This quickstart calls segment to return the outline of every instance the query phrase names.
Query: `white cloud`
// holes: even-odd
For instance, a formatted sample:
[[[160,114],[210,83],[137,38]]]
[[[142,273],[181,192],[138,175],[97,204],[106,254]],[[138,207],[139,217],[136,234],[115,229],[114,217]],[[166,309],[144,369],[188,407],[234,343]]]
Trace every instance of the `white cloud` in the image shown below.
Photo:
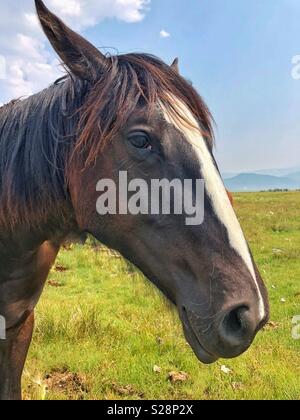
[[[6,75],[5,81],[0,79],[0,102],[6,102],[15,97],[30,95],[48,85],[61,75],[61,70],[58,65],[58,61],[54,53],[47,48],[47,41],[41,29],[35,12],[33,0],[24,0],[15,2],[4,1],[0,3],[0,63],[5,63]],[[97,24],[106,18],[114,18],[128,22],[137,22],[143,19],[151,0],[88,0],[45,0],[45,4],[75,29],[80,31]]]
[[[167,38],[171,37],[171,34],[165,30],[164,29],[160,31],[160,37],[163,38]]]
[[[80,0],[63,0],[63,2],[60,0],[51,0],[53,9],[54,11],[56,10],[62,14],[62,15],[72,17],[74,18],[82,16],[83,12],[82,9],[82,5]]]
[[[86,0],[60,0],[48,0],[48,5],[68,22],[78,27],[83,28],[94,25],[105,18],[116,18],[128,22],[137,22],[143,19],[146,10],[151,0],[89,0],[87,3]],[[80,16],[80,20],[76,19]]]

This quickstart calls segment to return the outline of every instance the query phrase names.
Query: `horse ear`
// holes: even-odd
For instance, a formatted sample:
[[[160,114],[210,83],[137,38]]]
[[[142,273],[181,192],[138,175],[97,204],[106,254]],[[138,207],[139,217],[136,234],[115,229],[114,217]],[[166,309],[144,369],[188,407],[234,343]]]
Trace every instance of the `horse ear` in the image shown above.
[[[180,73],[179,64],[179,60],[180,59],[176,58],[175,59],[171,65],[171,68],[177,72],[178,73]]]
[[[71,72],[72,73],[83,80],[87,80],[91,82],[95,82],[99,76],[99,73],[103,73],[108,65],[108,59],[95,47],[85,39],[65,25],[61,19],[48,10],[42,0],[35,0],[36,8],[40,22],[45,33],[51,44],[61,59]]]

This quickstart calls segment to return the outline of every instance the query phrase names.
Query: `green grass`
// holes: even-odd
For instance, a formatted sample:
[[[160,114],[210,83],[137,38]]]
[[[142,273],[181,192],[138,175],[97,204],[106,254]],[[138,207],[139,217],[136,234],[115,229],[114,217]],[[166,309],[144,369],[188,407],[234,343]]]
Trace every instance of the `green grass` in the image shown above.
[[[211,366],[204,366],[198,362],[184,339],[178,317],[158,292],[124,261],[95,251],[89,246],[75,246],[60,253],[57,264],[66,268],[63,272],[52,270],[50,277],[52,286],[48,284],[37,310],[36,330],[23,378],[24,397],[30,399],[260,399],[300,399],[300,342],[292,339],[292,318],[300,312],[300,193],[261,193],[257,194],[237,194],[235,198],[237,211],[257,262],[269,289],[273,324],[260,333],[251,349],[244,355],[235,360],[221,361]],[[170,371],[184,371],[189,375],[186,381],[173,384],[167,379]],[[231,374],[225,375],[220,369],[224,364],[232,370]],[[155,364],[161,368],[160,374],[153,371]]]

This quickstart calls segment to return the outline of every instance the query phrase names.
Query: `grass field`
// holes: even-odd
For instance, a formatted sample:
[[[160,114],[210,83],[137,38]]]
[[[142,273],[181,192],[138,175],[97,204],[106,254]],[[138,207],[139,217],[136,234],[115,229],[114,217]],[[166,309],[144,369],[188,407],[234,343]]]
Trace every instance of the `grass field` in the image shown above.
[[[287,193],[236,194],[235,198],[237,212],[269,290],[272,311],[271,322],[257,338],[251,349],[238,359],[220,362],[208,367],[199,363],[186,343],[176,314],[154,288],[138,273],[121,259],[109,256],[88,246],[73,246],[71,250],[62,250],[38,308],[35,334],[23,379],[24,397],[28,399],[267,399],[300,399],[300,340],[292,339],[292,320],[295,315],[300,315],[300,193]],[[173,382],[168,378],[170,372],[181,372],[188,374],[183,381]],[[224,364],[232,371],[225,374],[221,368]]]

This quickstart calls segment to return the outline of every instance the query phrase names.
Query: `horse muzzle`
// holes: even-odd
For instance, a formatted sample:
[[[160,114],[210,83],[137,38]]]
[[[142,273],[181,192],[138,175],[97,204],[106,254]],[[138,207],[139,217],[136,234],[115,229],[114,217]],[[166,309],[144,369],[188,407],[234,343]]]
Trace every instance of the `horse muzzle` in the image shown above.
[[[198,315],[184,307],[181,308],[180,315],[182,320],[185,337],[200,361],[206,364],[210,364],[215,362],[220,358],[228,359],[237,357],[247,351],[254,340],[257,333],[267,322],[267,315],[262,321],[255,311],[250,309],[250,305],[240,304],[225,310],[214,316],[202,319]]]

